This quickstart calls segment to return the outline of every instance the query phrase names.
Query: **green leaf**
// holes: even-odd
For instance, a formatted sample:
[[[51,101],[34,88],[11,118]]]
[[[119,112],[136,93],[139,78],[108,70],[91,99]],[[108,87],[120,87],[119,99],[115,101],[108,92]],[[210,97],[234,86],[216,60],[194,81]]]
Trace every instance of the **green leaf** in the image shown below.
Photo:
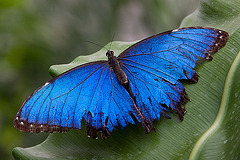
[[[82,64],[98,60],[107,60],[106,54],[107,50],[111,47],[112,50],[114,50],[114,55],[119,55],[122,51],[126,49],[133,44],[137,42],[138,41],[130,42],[125,42],[115,41],[113,42],[108,44],[103,48],[97,52],[93,54],[86,56],[80,56],[73,60],[71,63],[67,64],[59,65],[55,65],[51,66],[49,70],[50,74],[54,77],[70,69]]]
[[[184,19],[181,26],[203,26],[219,28],[229,32],[230,36],[227,45],[213,56],[213,61],[199,64],[196,68],[197,72],[200,76],[198,84],[184,84],[191,101],[186,104],[187,113],[185,114],[183,123],[179,121],[176,115],[172,115],[172,119],[168,120],[163,120],[154,122],[157,132],[153,132],[146,134],[140,124],[127,126],[124,130],[118,129],[113,131],[112,135],[105,140],[100,139],[94,140],[87,138],[84,127],[81,131],[73,130],[67,133],[53,133],[42,143],[36,146],[28,148],[14,148],[13,154],[16,159],[116,159],[212,159],[240,159],[240,154],[239,150],[240,146],[239,130],[240,120],[240,68],[240,53],[240,4],[239,0],[226,1],[224,0],[202,0],[199,7],[195,12]],[[55,76],[77,65],[91,61],[105,59],[106,49],[103,49],[92,55],[85,57],[81,56],[75,59],[72,63],[65,65],[51,66],[50,73]],[[118,54],[133,43],[113,42],[112,49]]]

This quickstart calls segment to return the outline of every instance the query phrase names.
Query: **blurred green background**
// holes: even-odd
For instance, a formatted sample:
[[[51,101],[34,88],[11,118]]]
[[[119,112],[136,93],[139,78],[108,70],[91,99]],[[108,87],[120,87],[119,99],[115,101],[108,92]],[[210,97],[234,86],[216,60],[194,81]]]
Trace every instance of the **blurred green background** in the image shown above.
[[[91,41],[103,45],[107,44],[115,33],[114,40],[129,41],[135,41],[160,32],[176,28],[180,25],[181,20],[197,8],[199,0],[151,0],[153,1],[143,0],[136,1],[132,0],[117,0],[113,1],[109,0],[102,1],[96,0],[90,0],[86,1],[80,0],[51,1],[47,0],[43,0],[39,1],[35,0],[1,0],[0,3],[0,156],[4,159],[13,159],[11,153],[12,149],[17,146],[26,147],[32,146],[38,144],[47,137],[47,133],[37,134],[29,134],[20,132],[14,128],[12,122],[17,111],[23,102],[33,91],[51,78],[48,72],[48,68],[54,64],[68,63],[77,56],[90,54],[100,49],[100,48],[85,41]]]

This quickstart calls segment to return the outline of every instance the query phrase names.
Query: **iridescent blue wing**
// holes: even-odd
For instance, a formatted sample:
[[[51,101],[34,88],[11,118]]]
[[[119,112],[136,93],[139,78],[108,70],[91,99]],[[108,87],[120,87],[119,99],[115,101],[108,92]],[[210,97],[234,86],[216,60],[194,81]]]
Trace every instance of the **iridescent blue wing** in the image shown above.
[[[130,115],[140,116],[135,110],[133,100],[123,86],[117,81],[116,77],[106,61],[99,61],[82,65],[81,65],[66,72],[56,77],[48,82],[43,86],[35,91],[22,105],[17,114],[14,121],[14,125],[18,130],[26,132],[55,132],[53,131],[62,132],[67,131],[70,129],[81,129],[81,123],[83,119],[87,124],[87,133],[90,137],[95,138],[97,137],[97,132],[102,130],[103,138],[105,138],[119,123],[121,127],[125,127],[129,123],[135,123]]]
[[[161,113],[167,117],[164,111],[170,108],[175,111],[176,111],[182,121],[185,110],[183,103],[187,100],[185,91],[183,86],[179,80],[190,80],[197,83],[198,77],[194,69],[197,60],[204,58],[210,60],[212,59],[210,53],[215,53],[222,47],[225,45],[229,35],[225,32],[217,29],[197,27],[193,27],[191,28],[186,28],[178,29],[158,34],[143,40],[135,44],[127,49],[117,57],[119,60],[123,69],[126,73],[128,77],[132,91],[136,99],[136,103],[148,121],[152,121],[160,118]]]
[[[185,28],[171,31],[156,35],[141,41],[124,51],[118,58],[122,67],[128,76],[129,85],[121,86],[107,61],[99,61],[81,65],[64,73],[49,81],[45,85],[38,89],[23,103],[16,116],[14,121],[14,125],[18,130],[28,132],[51,132],[55,131],[62,132],[71,129],[81,129],[81,122],[84,120],[87,124],[87,134],[96,139],[98,131],[102,131],[104,139],[117,125],[124,127],[129,123],[134,123],[133,117],[143,125],[147,132],[153,128],[152,121],[159,118],[162,113],[167,117],[164,111],[170,108],[176,111],[182,120],[184,109],[182,105],[186,100],[184,88],[179,81],[181,79],[188,79],[197,82],[197,75],[193,69],[197,60],[201,58],[211,59],[209,52],[213,53],[225,45],[228,36],[226,32],[214,29],[206,28]]]

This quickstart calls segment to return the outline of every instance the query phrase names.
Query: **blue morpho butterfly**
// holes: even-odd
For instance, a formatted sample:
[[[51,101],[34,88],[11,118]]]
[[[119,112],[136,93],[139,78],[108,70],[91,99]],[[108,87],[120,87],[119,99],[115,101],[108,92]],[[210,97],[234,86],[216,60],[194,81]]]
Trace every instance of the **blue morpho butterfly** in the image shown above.
[[[81,123],[84,119],[87,125],[87,135],[93,138],[97,138],[97,131],[102,132],[102,137],[106,138],[113,130],[117,126],[125,127],[129,123],[133,124],[140,122],[148,134],[151,130],[155,131],[153,121],[160,118],[161,113],[166,118],[170,118],[165,112],[171,110],[175,111],[182,122],[185,111],[183,104],[188,100],[183,85],[179,80],[187,80],[197,83],[198,77],[194,69],[197,60],[201,58],[212,60],[210,53],[215,53],[226,44],[228,37],[228,33],[224,31],[212,28],[196,27],[185,28],[177,29],[151,36],[131,46],[124,51],[116,58],[113,51],[108,50],[106,54],[108,61],[96,61],[80,65],[63,73],[49,81],[30,95],[18,111],[14,120],[14,125],[18,130],[26,132],[64,132],[73,129],[81,129]]]

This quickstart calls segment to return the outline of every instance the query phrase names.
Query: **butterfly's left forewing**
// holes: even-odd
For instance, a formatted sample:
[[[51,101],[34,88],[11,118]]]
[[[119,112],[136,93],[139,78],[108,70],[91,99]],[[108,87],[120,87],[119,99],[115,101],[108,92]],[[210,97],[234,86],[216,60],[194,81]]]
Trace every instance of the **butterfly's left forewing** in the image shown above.
[[[132,107],[133,103],[133,99],[129,95],[122,85],[120,85],[116,78],[116,77],[106,61],[99,61],[82,65],[64,73],[51,80],[37,90],[23,103],[16,116],[14,121],[14,125],[18,130],[26,132],[53,132],[55,131],[60,132],[67,131],[70,129],[81,129],[81,124],[82,120],[86,121],[88,129],[87,134],[96,139],[98,131],[103,131],[104,137],[106,137],[108,133],[104,131],[112,131],[119,123],[121,127],[125,127],[129,123],[134,123],[131,114],[135,114]]]

